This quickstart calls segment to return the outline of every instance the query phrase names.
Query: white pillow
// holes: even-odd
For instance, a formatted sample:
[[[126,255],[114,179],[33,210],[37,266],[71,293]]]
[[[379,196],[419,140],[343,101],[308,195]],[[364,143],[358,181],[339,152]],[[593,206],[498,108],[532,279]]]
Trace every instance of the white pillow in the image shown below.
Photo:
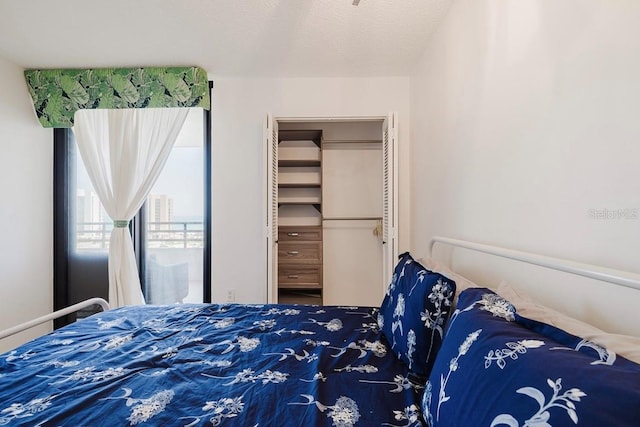
[[[466,278],[456,273],[449,269],[446,265],[441,262],[428,257],[423,258],[424,265],[427,269],[441,274],[455,281],[456,285],[456,290],[457,294],[468,288],[474,288],[483,287],[478,285]]]
[[[520,290],[516,290],[503,280],[497,288],[497,293],[514,305],[518,314],[528,318],[549,324],[572,334],[580,337],[611,350],[624,357],[637,363],[640,363],[640,338],[631,336],[607,333],[591,325],[576,319],[545,306],[534,301],[527,294]]]

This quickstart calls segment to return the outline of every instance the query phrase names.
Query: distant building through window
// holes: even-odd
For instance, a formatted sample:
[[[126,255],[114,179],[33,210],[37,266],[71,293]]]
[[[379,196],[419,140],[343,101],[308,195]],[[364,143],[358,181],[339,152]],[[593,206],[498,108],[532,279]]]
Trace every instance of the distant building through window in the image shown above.
[[[170,230],[170,224],[173,220],[173,199],[165,194],[150,194],[147,201],[149,222],[149,230]]]

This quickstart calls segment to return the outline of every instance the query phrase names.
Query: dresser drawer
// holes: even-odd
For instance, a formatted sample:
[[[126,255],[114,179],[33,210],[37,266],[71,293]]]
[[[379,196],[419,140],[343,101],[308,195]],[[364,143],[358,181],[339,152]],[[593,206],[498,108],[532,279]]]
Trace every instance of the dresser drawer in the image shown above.
[[[322,267],[318,265],[290,264],[278,265],[278,288],[295,289],[319,289],[322,287],[321,276]]]
[[[279,242],[296,241],[322,241],[322,227],[314,226],[280,226],[278,230],[278,238]]]
[[[319,241],[315,242],[280,242],[278,245],[278,264],[295,263],[318,263],[321,261],[322,251],[322,242]]]

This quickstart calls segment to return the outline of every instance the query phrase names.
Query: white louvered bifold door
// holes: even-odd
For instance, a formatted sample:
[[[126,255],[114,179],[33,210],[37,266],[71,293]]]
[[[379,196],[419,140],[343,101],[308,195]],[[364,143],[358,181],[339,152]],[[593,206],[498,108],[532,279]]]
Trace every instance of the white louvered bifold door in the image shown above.
[[[397,113],[390,113],[387,119],[385,119],[382,128],[383,136],[382,141],[383,157],[382,161],[383,173],[383,210],[382,229],[383,251],[383,285],[385,292],[387,286],[390,282],[395,264],[396,264],[398,255],[397,229],[398,211],[398,204],[397,200],[398,196],[397,161]]]
[[[277,123],[271,115],[267,115],[264,128],[265,158],[265,164],[267,199],[267,219],[266,226],[267,248],[267,297],[268,303],[277,303],[277,279],[278,275],[277,264],[278,248],[277,250],[278,238],[278,136]]]

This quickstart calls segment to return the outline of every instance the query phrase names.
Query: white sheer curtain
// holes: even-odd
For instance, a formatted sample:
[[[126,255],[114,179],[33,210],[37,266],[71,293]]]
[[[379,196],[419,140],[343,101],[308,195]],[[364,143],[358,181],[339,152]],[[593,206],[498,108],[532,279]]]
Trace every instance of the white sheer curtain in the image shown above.
[[[112,307],[139,304],[144,304],[131,237],[128,228],[128,223],[140,208],[164,166],[188,113],[187,108],[109,109],[80,110],[76,112],[74,131],[81,156],[99,198],[107,213],[115,222],[110,238],[108,267],[109,271],[109,302]]]

